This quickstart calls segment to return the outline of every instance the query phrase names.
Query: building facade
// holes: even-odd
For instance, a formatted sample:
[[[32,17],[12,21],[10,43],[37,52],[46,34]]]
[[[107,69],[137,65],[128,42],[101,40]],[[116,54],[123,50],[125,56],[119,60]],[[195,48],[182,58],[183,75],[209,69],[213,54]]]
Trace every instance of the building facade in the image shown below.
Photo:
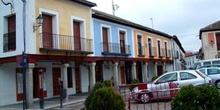
[[[186,69],[191,69],[193,66],[195,62],[199,61],[199,52],[186,52],[185,55],[185,60],[186,64],[185,62]]]
[[[201,29],[200,30],[199,38],[200,38],[202,46],[201,53],[200,53],[202,57],[203,60],[218,58],[220,58],[220,21],[218,21],[216,22],[211,24]]]
[[[0,98],[5,100],[0,100],[0,106],[17,103],[23,100],[27,100],[27,108],[33,108],[33,100],[38,100],[41,94],[46,98],[60,96],[59,81],[63,80],[63,86],[67,94],[66,101],[68,101],[68,96],[74,94],[88,92],[92,89],[95,83],[107,80],[113,80],[115,88],[122,84],[130,84],[133,79],[138,79],[142,82],[149,82],[153,76],[162,74],[166,71],[179,70],[181,66],[182,55],[184,52],[180,42],[170,35],[132,22],[103,12],[90,9],[97,4],[84,0],[34,0],[15,1],[10,11],[10,6],[0,3],[0,22],[0,35],[4,36],[0,38]],[[43,18],[43,23],[39,24],[37,18]],[[174,53],[178,53],[179,57],[175,57]],[[63,8],[57,8],[58,6]]]

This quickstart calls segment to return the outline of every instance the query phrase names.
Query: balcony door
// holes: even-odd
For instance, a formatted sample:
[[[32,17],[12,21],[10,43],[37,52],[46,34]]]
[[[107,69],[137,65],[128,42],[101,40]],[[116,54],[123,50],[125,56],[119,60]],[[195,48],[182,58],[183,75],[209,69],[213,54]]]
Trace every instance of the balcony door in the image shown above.
[[[73,20],[73,25],[74,39],[74,46],[75,50],[81,50],[81,42],[80,35],[81,37],[80,32],[80,22],[74,21]]]
[[[108,28],[103,27],[102,29],[102,33],[103,45],[103,52],[109,52],[108,43]]]
[[[42,37],[43,41],[43,48],[53,48],[53,44],[52,31],[53,33],[52,29],[53,31],[52,26],[52,16],[48,15],[42,14],[44,20],[42,26],[42,33],[43,31],[42,35],[43,39]]]
[[[8,18],[8,33],[4,34],[4,52],[11,51],[17,50],[16,49],[16,16],[14,15],[9,17]]]
[[[118,32],[120,33],[120,47],[121,53],[125,53],[125,32],[123,31]]]
[[[140,35],[137,36],[138,40],[138,55],[143,55],[142,52],[142,46],[141,42],[142,36]]]

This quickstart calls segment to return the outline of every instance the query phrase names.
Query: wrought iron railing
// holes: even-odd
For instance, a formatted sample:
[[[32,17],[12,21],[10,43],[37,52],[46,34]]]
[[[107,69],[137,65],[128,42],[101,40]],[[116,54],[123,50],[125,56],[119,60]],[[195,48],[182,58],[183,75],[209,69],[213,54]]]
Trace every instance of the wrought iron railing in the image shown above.
[[[4,48],[3,46],[3,52],[14,51],[16,50],[16,32],[9,32],[11,33],[6,33],[2,36],[4,36],[3,40],[3,44]]]
[[[156,47],[149,47],[149,56],[152,57],[156,57],[157,55]]]
[[[159,57],[164,57],[165,55],[165,49],[164,48],[160,48]]]
[[[49,33],[44,33],[46,32],[42,33],[41,32],[40,43],[41,47],[40,48],[57,49],[69,50],[82,51],[87,51],[92,52],[92,44],[93,40],[91,39],[79,37],[66,35],[55,34]]]
[[[141,46],[139,47],[138,48],[138,55],[140,56],[144,56],[145,54],[145,46]]]
[[[130,50],[130,45],[125,45],[123,46],[118,43],[109,43],[103,42],[102,44],[101,42],[102,52],[106,54],[111,53],[112,53],[115,54],[113,53],[118,54],[130,54],[131,53]]]
[[[169,49],[165,49],[165,57],[167,58],[171,58],[171,50]]]

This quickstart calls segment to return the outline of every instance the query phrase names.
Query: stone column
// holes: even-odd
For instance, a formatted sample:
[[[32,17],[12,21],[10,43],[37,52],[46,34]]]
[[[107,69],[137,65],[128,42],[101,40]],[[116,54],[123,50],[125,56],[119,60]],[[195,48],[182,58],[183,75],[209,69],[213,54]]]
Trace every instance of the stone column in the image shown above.
[[[164,72],[165,70],[166,72],[166,63],[163,63],[163,74]]]
[[[118,80],[118,74],[119,76],[118,71],[118,62],[116,62],[113,64],[114,68],[113,66],[114,72],[113,76],[114,80],[114,86],[117,90],[118,88],[119,83]]]
[[[148,76],[148,63],[144,63],[144,67],[143,65],[144,69],[144,70],[142,74],[143,78],[143,80],[142,78],[143,82],[147,82]]]
[[[34,108],[33,103],[33,69],[35,66],[35,64],[33,63],[29,63],[28,65],[26,77],[26,91],[27,95],[26,93],[27,103],[27,108],[29,109],[33,109]]]
[[[136,62],[133,62],[132,67],[132,80],[135,79],[137,79],[136,70]]]
[[[157,62],[155,62],[155,75],[158,76],[157,69]]]
[[[67,67],[69,67],[69,64],[67,63],[63,65],[63,89],[66,89],[66,95],[65,102],[68,102],[68,81],[67,76],[68,78],[67,73]]]
[[[90,68],[90,76],[89,74],[90,80],[90,85],[89,83],[90,87],[89,85],[90,89],[89,87],[90,91],[93,89],[93,85],[94,86],[96,81],[95,76],[95,68],[96,64],[97,63],[93,62],[89,64]]]

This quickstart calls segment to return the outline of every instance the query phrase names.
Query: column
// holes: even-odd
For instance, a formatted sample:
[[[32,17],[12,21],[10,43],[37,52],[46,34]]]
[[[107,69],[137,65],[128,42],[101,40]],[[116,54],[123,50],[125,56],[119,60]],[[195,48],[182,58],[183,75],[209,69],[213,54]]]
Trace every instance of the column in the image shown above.
[[[135,79],[137,79],[136,72],[136,62],[133,62],[132,67],[132,80]]]
[[[119,86],[118,78],[118,74],[119,76],[118,71],[118,62],[116,62],[113,64],[114,68],[113,66],[114,72],[113,76],[114,78],[114,86],[116,89],[117,91],[118,89],[118,84]]]
[[[35,66],[35,64],[33,63],[29,63],[28,65],[26,77],[26,84],[27,88],[26,86],[26,91],[27,95],[26,93],[27,103],[27,108],[29,109],[33,109],[34,108],[33,103],[33,69]]]
[[[90,91],[93,89],[93,85],[94,86],[96,81],[95,76],[95,68],[96,64],[97,63],[93,62],[89,64],[90,68],[90,76],[89,74],[90,79],[90,83],[89,86],[90,84],[89,88],[90,86]]]
[[[157,69],[157,62],[155,62],[155,75],[158,76]]]
[[[66,91],[66,95],[65,102],[68,102],[68,81],[67,76],[68,78],[67,73],[67,67],[69,67],[69,64],[67,63],[63,65],[63,89],[67,90]]]
[[[143,78],[143,81],[146,82],[147,82],[148,78],[148,63],[144,63],[144,67],[143,65],[144,69],[144,70],[142,74]]]
[[[166,63],[163,63],[163,74],[166,70],[167,72],[166,67]]]

